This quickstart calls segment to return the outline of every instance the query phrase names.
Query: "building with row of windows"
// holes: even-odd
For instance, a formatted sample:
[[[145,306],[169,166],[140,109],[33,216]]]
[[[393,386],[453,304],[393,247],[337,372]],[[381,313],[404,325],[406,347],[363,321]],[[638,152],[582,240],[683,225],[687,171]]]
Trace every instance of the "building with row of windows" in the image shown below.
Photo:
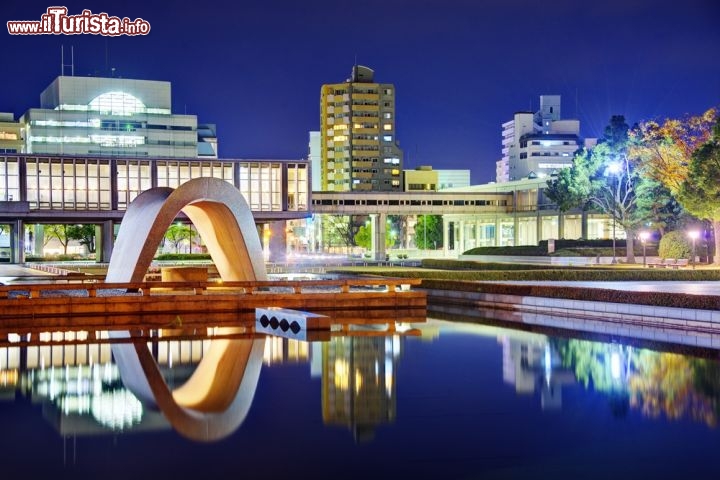
[[[512,119],[502,124],[502,158],[496,164],[496,181],[500,183],[534,176],[541,177],[548,176],[560,169],[571,166],[574,154],[581,146],[589,147],[595,144],[594,139],[581,140],[579,120],[561,118],[561,95],[540,95],[540,109],[536,112],[517,112]]]
[[[191,179],[203,177],[219,178],[235,186],[247,201],[257,223],[273,230],[272,238],[276,242],[285,242],[285,220],[307,217],[310,194],[310,173],[307,161],[224,159],[205,160],[195,159],[122,158],[52,155],[6,154],[0,156],[0,225],[9,225],[10,242],[2,252],[15,262],[21,263],[28,252],[43,252],[42,224],[93,224],[98,226],[98,260],[108,261],[112,250],[112,242],[124,212],[132,200],[145,190],[156,187],[175,188]],[[284,244],[274,249],[284,252]]]
[[[108,156],[150,158],[218,158],[216,129],[213,124],[199,125],[195,115],[177,114],[171,111],[171,82],[114,78],[59,76],[40,95],[40,108],[30,108],[16,122],[11,114],[0,114],[0,153],[26,153],[30,154]]]
[[[107,261],[112,251],[112,244],[119,222],[128,206],[140,193],[154,187],[176,187],[194,178],[205,177],[219,178],[235,186],[245,198],[260,228],[267,231],[262,236],[269,250],[268,242],[282,243],[285,237],[285,220],[306,217],[311,193],[309,166],[306,160],[240,159],[219,159],[215,124],[198,124],[196,115],[172,113],[171,82],[114,78],[59,76],[40,94],[40,108],[30,108],[17,121],[10,113],[0,113],[0,225],[4,227],[0,233],[0,260],[22,262],[26,254],[44,254],[45,246],[44,224],[96,224],[97,260]],[[284,245],[273,250],[284,253]]]
[[[383,191],[402,191],[403,153],[399,146],[396,136],[395,88],[393,84],[375,83],[373,69],[357,65],[352,68],[351,77],[343,83],[323,85],[321,89],[320,110],[320,171],[320,191],[376,190]]]

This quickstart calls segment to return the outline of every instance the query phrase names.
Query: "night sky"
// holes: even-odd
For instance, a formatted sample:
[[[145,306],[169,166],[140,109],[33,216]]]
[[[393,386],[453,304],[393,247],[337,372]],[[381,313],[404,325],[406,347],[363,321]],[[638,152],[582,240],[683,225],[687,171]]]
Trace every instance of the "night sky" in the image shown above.
[[[716,0],[605,0],[592,3],[578,0],[334,0],[136,1],[57,1],[75,15],[86,9],[132,19],[141,17],[152,25],[149,36],[111,38],[93,35],[10,36],[4,25],[7,20],[37,20],[53,2],[4,0],[2,7],[0,111],[12,111],[18,116],[39,104],[39,94],[60,72],[60,45],[75,48],[75,75],[109,75],[112,66],[117,77],[172,81],[174,113],[196,113],[199,122],[217,124],[221,158],[301,158],[307,155],[308,130],[319,130],[319,96],[321,84],[345,81],[355,61],[374,69],[377,82],[394,83],[397,89],[397,135],[404,150],[406,168],[430,164],[437,168],[470,168],[474,184],[495,180],[495,161],[501,157],[501,125],[517,111],[538,110],[540,94],[561,94],[563,118],[580,118],[582,136],[598,137],[612,114],[624,114],[629,124],[642,120],[696,114],[720,103],[720,3]]]

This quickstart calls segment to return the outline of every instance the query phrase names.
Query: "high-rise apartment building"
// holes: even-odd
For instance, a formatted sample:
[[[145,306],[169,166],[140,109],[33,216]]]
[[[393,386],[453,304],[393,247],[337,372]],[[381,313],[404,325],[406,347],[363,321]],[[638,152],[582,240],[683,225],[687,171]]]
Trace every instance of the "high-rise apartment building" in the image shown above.
[[[502,158],[496,164],[496,179],[498,183],[522,179],[532,175],[540,176],[549,175],[559,169],[571,166],[574,152],[583,145],[579,136],[579,120],[562,120],[561,115],[561,97],[557,95],[541,95],[540,100],[540,109],[536,112],[516,112],[512,120],[502,123]]]
[[[395,88],[392,84],[375,83],[373,69],[355,65],[352,70],[351,77],[343,83],[323,85],[321,91],[321,168],[320,172],[321,189],[326,191],[375,190],[402,191],[402,174],[403,156],[396,137]]]

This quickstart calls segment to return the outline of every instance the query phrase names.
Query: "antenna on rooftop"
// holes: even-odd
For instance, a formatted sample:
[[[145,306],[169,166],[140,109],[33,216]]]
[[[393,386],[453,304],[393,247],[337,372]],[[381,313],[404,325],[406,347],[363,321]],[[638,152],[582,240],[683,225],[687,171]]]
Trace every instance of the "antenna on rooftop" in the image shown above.
[[[61,76],[64,76],[65,68],[70,66],[71,70],[71,76],[74,76],[74,46],[71,46],[71,63],[69,64],[65,64],[64,55],[64,45],[61,45]]]

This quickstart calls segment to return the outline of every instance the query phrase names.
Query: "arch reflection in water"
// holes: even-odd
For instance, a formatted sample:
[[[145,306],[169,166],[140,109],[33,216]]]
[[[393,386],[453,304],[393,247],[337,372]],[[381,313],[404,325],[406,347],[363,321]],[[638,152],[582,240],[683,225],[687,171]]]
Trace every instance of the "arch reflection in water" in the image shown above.
[[[139,338],[130,345],[113,345],[113,354],[122,356],[122,360],[116,359],[123,383],[138,398],[146,405],[158,408],[176,431],[190,439],[198,441],[210,441],[222,439],[232,433],[242,424],[250,409],[257,385],[262,365],[265,339],[213,339],[210,347],[189,379],[175,391],[170,389],[147,345],[146,339]],[[229,329],[221,329],[220,334],[234,333]],[[134,355],[131,361],[127,361],[127,355]]]
[[[192,222],[205,243],[223,281],[267,280],[260,242],[251,211],[239,191],[225,181],[211,178],[199,178],[185,183],[176,189],[156,188],[142,193],[129,206],[123,219],[106,277],[107,282],[136,282],[142,279],[166,230],[182,210]],[[158,366],[141,338],[129,344],[114,344],[112,350],[124,384],[142,403],[159,407],[177,431],[195,440],[213,440],[222,438],[235,430],[246,416],[257,384],[262,358],[262,340],[215,340],[189,380],[175,391],[171,391],[160,373]],[[128,338],[130,331],[111,332],[111,338]]]

